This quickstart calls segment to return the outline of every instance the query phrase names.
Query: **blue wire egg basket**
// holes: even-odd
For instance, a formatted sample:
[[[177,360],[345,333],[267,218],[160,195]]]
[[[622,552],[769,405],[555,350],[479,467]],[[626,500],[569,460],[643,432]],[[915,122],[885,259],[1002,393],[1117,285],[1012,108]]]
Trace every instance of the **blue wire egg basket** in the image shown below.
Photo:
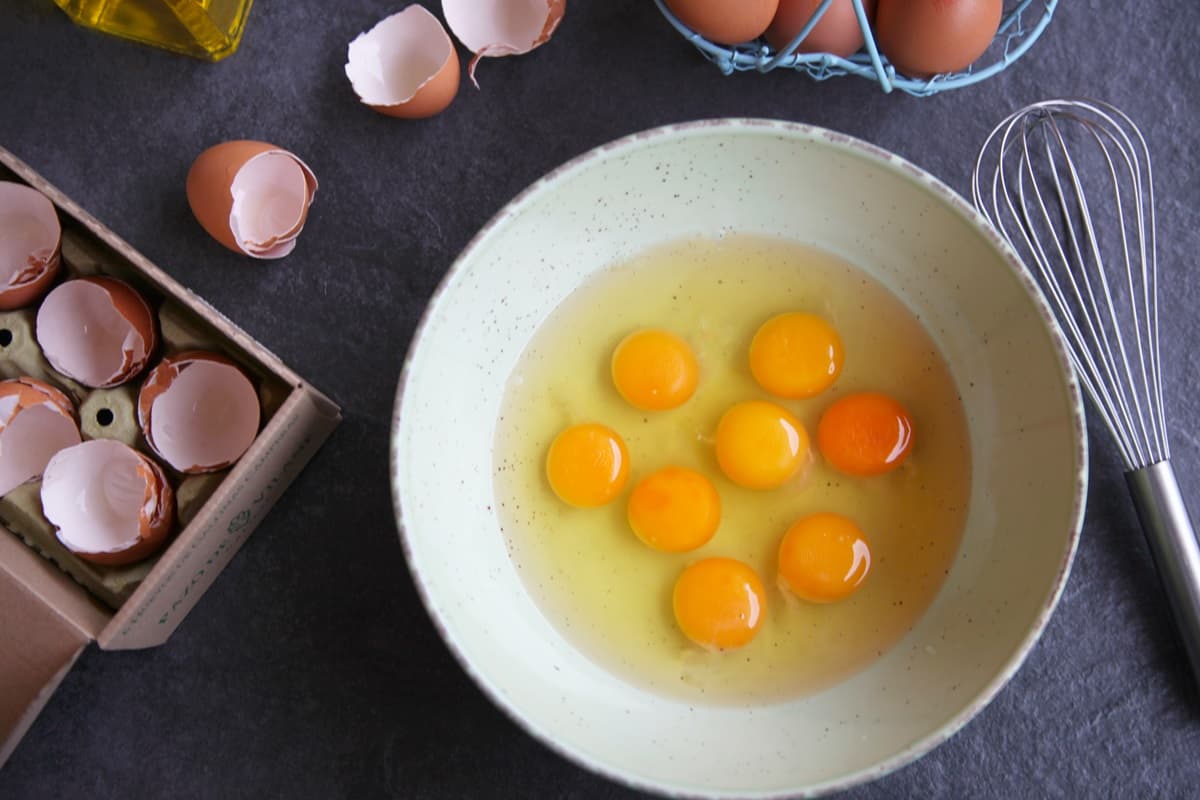
[[[1000,26],[992,44],[983,56],[964,71],[940,74],[927,78],[913,78],[897,72],[878,49],[862,0],[852,0],[856,16],[864,35],[864,48],[847,58],[825,53],[801,53],[797,49],[834,0],[822,0],[807,24],[783,50],[775,51],[761,40],[734,46],[713,43],[690,29],[671,13],[663,0],[655,0],[658,8],[671,25],[726,75],[739,71],[767,72],[779,68],[802,71],[817,81],[852,74],[874,81],[887,93],[897,89],[915,96],[927,96],[977,83],[1004,70],[1028,50],[1049,24],[1059,0],[1006,0]]]

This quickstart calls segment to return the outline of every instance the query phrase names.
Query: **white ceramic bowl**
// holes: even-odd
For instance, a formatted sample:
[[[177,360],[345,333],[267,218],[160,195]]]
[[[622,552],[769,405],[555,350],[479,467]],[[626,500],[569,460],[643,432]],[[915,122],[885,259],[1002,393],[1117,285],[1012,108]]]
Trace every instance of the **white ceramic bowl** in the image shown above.
[[[1056,328],[1019,261],[963,200],[922,170],[871,145],[828,131],[779,121],[719,120],[655,129],[596,149],[544,177],[503,209],[466,248],[438,290],[414,339],[398,392],[392,454],[393,487],[408,564],[428,610],[458,660],[493,700],[535,736],[576,762],[617,780],[670,795],[767,797],[821,793],[878,777],[920,756],[952,734],[986,704],[1017,669],[1044,627],[1066,580],[1078,537],[1086,488],[1086,441],[1079,396]],[[971,434],[973,481],[968,522],[959,557],[935,602],[909,635],[869,668],[821,694],[779,704],[742,709],[693,706],[636,689],[593,664],[560,636],[530,598],[506,553],[495,513],[492,443],[505,382],[525,345],[552,309],[590,275],[662,242],[725,232],[775,235],[818,246],[852,262],[887,285],[916,312],[939,343],[961,390]]]

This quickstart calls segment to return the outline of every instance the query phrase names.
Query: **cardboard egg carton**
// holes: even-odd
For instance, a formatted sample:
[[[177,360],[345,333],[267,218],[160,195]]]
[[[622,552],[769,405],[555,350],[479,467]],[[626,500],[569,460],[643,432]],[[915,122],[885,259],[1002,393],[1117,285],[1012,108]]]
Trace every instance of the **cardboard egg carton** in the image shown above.
[[[140,379],[109,389],[88,389],[50,367],[35,339],[36,307],[0,313],[0,330],[8,333],[0,339],[0,380],[29,376],[60,388],[73,400],[79,412],[80,429],[84,440],[105,438],[120,441],[159,461],[175,491],[177,507],[177,530],[186,528],[230,471],[188,476],[173,472],[148,448],[138,422],[136,405]],[[40,479],[23,485],[0,498],[0,522],[81,584],[91,594],[117,611],[157,563],[157,555],[133,564],[118,566],[98,565],[76,556],[58,541],[53,525],[44,517],[40,499]],[[158,309],[163,356],[196,349],[225,353],[219,340],[186,320],[186,312],[176,303],[164,301]],[[287,396],[287,387],[269,373],[247,371],[258,392],[263,420],[269,420]],[[66,279],[97,273],[96,263],[75,258],[81,254],[77,242],[64,243],[64,262],[68,265]]]
[[[95,640],[102,649],[134,649],[162,644],[172,633],[341,419],[339,408],[231,322],[144,257],[10,153],[0,147],[0,180],[24,182],[46,195],[55,206],[62,224],[63,279],[103,273],[130,283],[151,304],[160,326],[161,343],[149,366],[165,355],[197,349],[221,353],[239,366],[256,386],[262,413],[259,435],[241,459],[224,471],[203,475],[181,475],[160,462],[177,493],[178,523],[163,549],[144,561],[124,566],[100,566],[81,559],[62,546],[42,512],[39,481],[29,482],[0,498],[0,641],[0,766],[86,645]],[[29,376],[61,388],[77,404],[83,439],[117,439],[154,458],[137,424],[136,400],[142,377],[112,389],[89,389],[53,370],[36,344],[36,307],[0,313],[0,379]]]

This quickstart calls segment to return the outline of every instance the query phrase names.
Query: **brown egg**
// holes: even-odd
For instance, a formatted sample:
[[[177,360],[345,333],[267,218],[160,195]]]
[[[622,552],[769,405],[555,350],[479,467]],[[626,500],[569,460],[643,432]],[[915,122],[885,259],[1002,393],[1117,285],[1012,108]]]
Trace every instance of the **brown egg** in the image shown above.
[[[124,383],[142,373],[158,342],[156,319],[145,299],[126,283],[107,276],[89,276],[68,281],[55,288],[43,301],[36,317],[36,338],[45,357],[58,372],[88,387],[107,388]]]
[[[444,110],[456,96],[460,79],[460,66],[454,46],[439,20],[422,6],[414,4],[382,20],[369,31],[358,36],[349,46],[345,72],[361,101],[380,113],[393,117],[414,119],[430,117]]]
[[[737,44],[750,41],[762,35],[771,23],[779,6],[779,0],[666,0],[666,4],[672,13],[685,25],[711,41],[723,44]]]
[[[0,381],[0,497],[29,480],[40,476],[50,459],[62,449],[80,443],[81,438],[74,407],[69,398],[53,386],[29,377]]]
[[[272,144],[257,141],[235,140],[212,146],[197,157],[187,175],[186,190],[189,204],[198,222],[215,239],[233,251],[262,259],[280,259],[293,251],[317,188],[316,178],[306,164],[294,155]]]
[[[257,392],[249,379],[233,362],[218,354],[200,351],[189,351],[165,358],[150,372],[138,395],[138,420],[147,443],[155,454],[174,469],[185,474],[197,474],[224,469],[239,459],[256,439],[260,420],[260,408]]]
[[[832,4],[798,47],[798,53],[828,53],[847,58],[864,46],[864,34],[857,18],[852,0],[833,0]],[[783,50],[806,25],[823,0],[780,0],[778,10],[764,37],[775,50]],[[869,22],[873,18],[876,4],[875,0],[864,0],[864,6]]]
[[[58,274],[61,263],[61,227],[53,204],[39,191],[15,182],[0,181],[0,310],[10,310],[30,305],[35,302],[48,290]]]
[[[78,556],[92,562],[107,565],[129,564],[144,559],[162,547],[172,526],[175,515],[175,495],[161,468],[150,459],[124,444],[110,439],[96,439],[61,450],[50,460],[43,474],[41,501],[46,518],[56,527],[59,541]]]
[[[876,39],[880,49],[899,72],[915,77],[928,77],[935,74],[960,71],[969,66],[985,52],[998,31],[1003,12],[1003,0],[879,0],[875,21]]]

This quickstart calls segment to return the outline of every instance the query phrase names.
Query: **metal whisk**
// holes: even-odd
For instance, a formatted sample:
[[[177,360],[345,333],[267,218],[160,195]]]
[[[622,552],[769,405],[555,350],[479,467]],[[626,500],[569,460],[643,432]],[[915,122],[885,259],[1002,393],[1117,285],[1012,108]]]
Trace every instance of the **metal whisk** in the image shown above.
[[[1200,683],[1200,549],[1171,465],[1163,400],[1159,334],[1158,290],[1151,160],[1144,137],[1129,117],[1111,105],[1096,101],[1050,100],[1026,106],[1007,117],[989,134],[977,157],[972,184],[974,204],[1029,265],[1067,340],[1074,369],[1091,402],[1116,441],[1125,463],[1126,479],[1196,679]]]

